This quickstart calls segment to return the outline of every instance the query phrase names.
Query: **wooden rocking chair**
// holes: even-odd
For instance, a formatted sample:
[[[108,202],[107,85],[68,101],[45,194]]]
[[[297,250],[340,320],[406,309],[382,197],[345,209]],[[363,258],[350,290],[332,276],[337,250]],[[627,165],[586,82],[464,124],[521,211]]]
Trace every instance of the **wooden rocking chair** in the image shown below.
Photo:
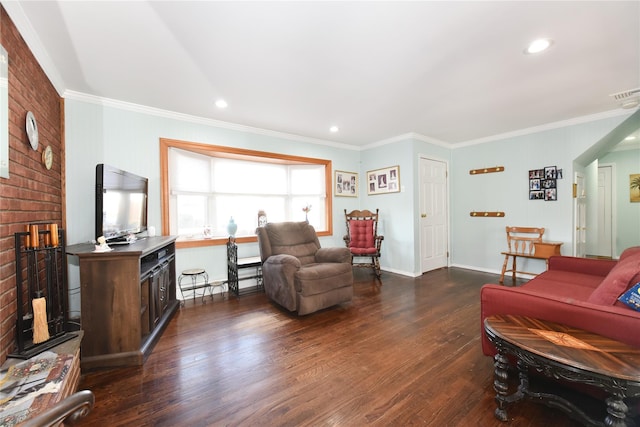
[[[384,237],[377,235],[378,221],[378,208],[374,213],[368,210],[355,210],[349,213],[344,209],[347,228],[347,235],[344,236],[344,240],[351,253],[351,262],[353,267],[368,268],[372,268],[377,278],[380,278],[381,274],[379,259],[381,255],[381,244]],[[355,262],[353,258],[370,258],[365,262]]]

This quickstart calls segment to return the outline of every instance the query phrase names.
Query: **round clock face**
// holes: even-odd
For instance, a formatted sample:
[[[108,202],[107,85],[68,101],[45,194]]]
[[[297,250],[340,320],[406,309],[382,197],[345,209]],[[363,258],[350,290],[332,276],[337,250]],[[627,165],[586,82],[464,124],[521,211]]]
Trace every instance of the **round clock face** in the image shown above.
[[[32,112],[28,111],[26,118],[26,130],[30,145],[31,145],[32,149],[37,150],[39,142],[38,131],[36,120]]]
[[[43,151],[42,156],[42,160],[47,170],[50,170],[52,166],[53,162],[53,153],[51,148],[48,144]]]

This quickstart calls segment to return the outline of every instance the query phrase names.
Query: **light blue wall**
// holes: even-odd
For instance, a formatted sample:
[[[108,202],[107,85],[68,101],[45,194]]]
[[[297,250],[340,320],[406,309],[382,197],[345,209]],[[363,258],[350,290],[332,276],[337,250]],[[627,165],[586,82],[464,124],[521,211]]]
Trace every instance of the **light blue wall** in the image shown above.
[[[504,257],[499,253],[506,247],[505,226],[537,226],[546,228],[545,240],[564,242],[562,254],[572,255],[573,239],[573,201],[572,197],[573,163],[577,157],[623,121],[625,117],[614,117],[575,125],[458,148],[452,151],[451,196],[451,264],[496,273],[501,269]],[[563,179],[557,181],[558,201],[530,201],[528,197],[528,170],[540,169],[546,166],[554,166],[563,169]],[[473,218],[468,214],[472,211],[505,211],[505,218]],[[470,175],[469,170],[493,166],[505,166],[505,172],[477,175]],[[544,262],[532,260],[520,266],[526,271],[539,272],[544,270]]]
[[[309,157],[330,159],[334,170],[358,171],[360,167],[360,151],[349,148],[341,148],[339,144],[325,145],[277,137],[268,132],[264,134],[224,128],[160,115],[134,111],[82,101],[66,99],[65,103],[66,133],[66,158],[67,242],[72,244],[90,241],[94,238],[94,193],[96,164],[105,163],[149,178],[149,201],[148,222],[160,232],[161,219],[159,145],[160,137],[209,144],[235,147]],[[176,259],[176,271],[197,267],[205,267],[211,279],[226,279],[226,252],[224,246],[212,246],[203,248],[179,249]],[[351,210],[359,208],[360,198],[335,197],[333,205],[334,236],[320,238],[323,246],[344,246],[342,238],[345,232],[343,209]],[[76,259],[70,256],[69,286],[72,291],[79,286],[79,273]],[[258,255],[257,244],[244,244],[239,247],[239,257]],[[79,311],[79,301],[72,297],[70,303],[72,313]]]
[[[360,179],[359,198],[333,197],[333,236],[321,239],[323,246],[342,246],[345,232],[344,209],[380,209],[384,238],[381,263],[384,270],[415,276],[420,274],[419,213],[418,165],[420,156],[445,161],[449,164],[450,212],[450,261],[452,265],[497,272],[503,263],[500,252],[505,248],[505,225],[535,225],[547,228],[546,239],[564,242],[563,253],[570,254],[572,246],[573,213],[571,193],[574,159],[618,125],[625,118],[620,116],[452,149],[428,142],[410,134],[389,144],[372,145],[361,151],[338,144],[315,144],[303,138],[297,140],[267,131],[248,131],[240,127],[233,129],[176,115],[163,114],[71,99],[65,101],[66,149],[67,234],[69,245],[93,239],[94,217],[94,171],[96,163],[106,163],[150,178],[149,223],[160,230],[160,193],[159,138],[167,138],[319,158],[331,159],[334,170],[357,171]],[[195,266],[203,266],[214,279],[226,278],[224,246],[179,250],[177,271]],[[528,201],[528,170],[556,166],[564,170],[564,179],[558,181],[558,202]],[[400,165],[401,193],[367,196],[366,171]],[[468,170],[497,165],[505,166],[505,173],[470,176]],[[469,211],[506,211],[506,218],[470,218]],[[255,243],[239,247],[240,257],[258,254]],[[70,269],[71,288],[78,283],[77,273]],[[542,269],[544,265],[534,265],[529,268],[533,271]]]
[[[616,255],[620,255],[623,250],[628,247],[640,245],[640,203],[636,202],[630,202],[630,196],[629,191],[631,174],[640,174],[640,150],[634,150],[614,151],[600,158],[599,164],[615,164],[615,186],[614,191],[616,195],[616,204],[615,209],[617,230],[615,244]]]
[[[378,208],[381,219],[384,237],[382,245],[380,262],[383,269],[404,274],[412,274],[414,270],[415,259],[414,242],[415,229],[414,224],[414,165],[412,161],[412,141],[407,139],[392,144],[388,144],[366,150],[361,153],[361,163],[360,174],[362,182],[360,189],[360,208],[374,211]],[[374,195],[368,195],[366,181],[367,171],[390,167],[399,165],[400,177],[400,192]]]

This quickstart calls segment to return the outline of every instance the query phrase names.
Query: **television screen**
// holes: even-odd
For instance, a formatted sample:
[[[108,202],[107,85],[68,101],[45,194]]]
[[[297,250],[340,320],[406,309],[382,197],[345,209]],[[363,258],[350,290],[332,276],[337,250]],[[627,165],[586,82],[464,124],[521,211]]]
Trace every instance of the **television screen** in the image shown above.
[[[148,179],[104,164],[97,164],[96,169],[96,238],[104,236],[107,241],[112,240],[125,239],[129,236],[145,231],[147,227],[147,213]]]

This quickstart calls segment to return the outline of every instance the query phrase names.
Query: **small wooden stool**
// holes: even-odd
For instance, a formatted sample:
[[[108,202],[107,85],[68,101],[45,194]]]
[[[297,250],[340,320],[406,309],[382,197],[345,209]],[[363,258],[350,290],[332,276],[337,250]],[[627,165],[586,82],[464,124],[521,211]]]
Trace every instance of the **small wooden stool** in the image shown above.
[[[192,269],[183,270],[178,279],[178,285],[182,298],[181,305],[184,306],[184,292],[193,292],[192,299],[195,300],[198,289],[203,289],[202,294],[202,300],[203,304],[206,293],[206,289],[210,287],[208,275],[204,268],[196,268]],[[192,283],[183,285],[182,282],[184,278],[190,278]],[[198,284],[198,278],[200,277],[204,279],[204,283]]]

